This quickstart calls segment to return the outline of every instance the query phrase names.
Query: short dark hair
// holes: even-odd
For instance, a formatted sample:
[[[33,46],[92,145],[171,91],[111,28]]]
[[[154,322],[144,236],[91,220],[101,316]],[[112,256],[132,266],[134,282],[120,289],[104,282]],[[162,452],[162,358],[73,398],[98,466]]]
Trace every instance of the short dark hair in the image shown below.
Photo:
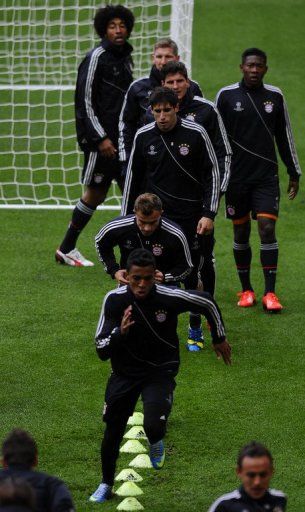
[[[155,211],[162,211],[162,202],[160,198],[156,195],[151,193],[146,193],[139,195],[136,200],[134,206],[134,211],[136,214],[139,210],[144,216],[148,216],[150,215]]]
[[[121,5],[106,5],[108,6],[99,9],[96,13],[94,19],[94,27],[98,35],[102,38],[105,36],[107,28],[109,22],[115,18],[119,18],[123,20],[126,26],[128,32],[128,37],[132,31],[134,25],[135,19],[133,13],[127,8]]]
[[[178,97],[176,93],[172,90],[170,88],[164,87],[156,87],[150,97],[149,103],[151,107],[152,107],[157,104],[164,104],[169,103],[172,107],[176,107],[178,103]]]
[[[26,510],[34,510],[35,499],[35,495],[34,491],[29,482],[23,479],[10,476],[0,481],[0,505],[18,505],[22,506],[27,507]]]
[[[252,56],[258,56],[262,58],[264,61],[266,65],[267,61],[267,56],[265,52],[257,48],[248,48],[243,52],[241,57],[242,59],[242,64],[244,63],[247,57]]]
[[[165,81],[167,76],[169,75],[173,75],[177,73],[181,74],[187,81],[188,79],[188,73],[185,64],[179,61],[169,61],[168,63],[164,65],[160,72],[161,74],[161,78],[164,82]]]
[[[154,52],[159,48],[171,48],[175,56],[178,56],[178,47],[176,43],[172,39],[168,37],[169,38],[164,38],[158,41],[154,44],[153,50]]]
[[[145,249],[139,248],[134,250],[133,250],[128,257],[127,261],[126,266],[127,271],[129,272],[132,266],[146,267],[151,266],[155,269],[156,269],[156,264],[155,259],[152,253]]]
[[[262,457],[266,456],[270,461],[272,468],[273,466],[273,458],[270,451],[269,451],[267,447],[263,445],[263,444],[256,441],[251,441],[251,442],[241,448],[238,454],[237,461],[237,465],[239,469],[241,469],[243,460],[246,457],[254,458],[255,457]]]
[[[27,432],[21,429],[13,429],[7,436],[4,440],[2,444],[2,455],[5,462],[8,466],[13,465],[23,465],[29,467],[29,468],[35,465],[36,460],[38,452],[37,446],[35,441],[33,437]]]

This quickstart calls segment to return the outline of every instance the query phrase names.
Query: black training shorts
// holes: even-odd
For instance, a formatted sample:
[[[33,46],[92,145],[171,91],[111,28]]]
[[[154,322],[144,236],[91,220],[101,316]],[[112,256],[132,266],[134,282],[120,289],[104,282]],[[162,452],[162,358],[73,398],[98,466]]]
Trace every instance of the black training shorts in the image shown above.
[[[256,219],[258,214],[262,213],[266,213],[277,218],[279,211],[279,205],[280,193],[278,177],[276,175],[274,179],[264,183],[255,184],[229,183],[225,198],[226,198],[226,217],[234,221],[242,218],[251,212],[253,219]]]
[[[121,165],[117,157],[113,159],[105,158],[97,151],[84,151],[84,166],[82,172],[82,182],[84,185],[95,186],[102,184],[107,187],[110,186],[112,180],[115,179],[116,180],[120,178],[121,174]]]
[[[145,406],[152,403],[160,405],[160,415],[164,414],[167,418],[170,412],[173,400],[173,393],[176,385],[174,377],[168,376],[151,376],[144,379],[135,379],[126,377],[112,373],[109,378],[105,393],[105,400],[103,414],[103,419],[106,423],[116,421],[119,419],[127,418],[133,414],[136,404],[141,394],[143,405],[145,411]]]

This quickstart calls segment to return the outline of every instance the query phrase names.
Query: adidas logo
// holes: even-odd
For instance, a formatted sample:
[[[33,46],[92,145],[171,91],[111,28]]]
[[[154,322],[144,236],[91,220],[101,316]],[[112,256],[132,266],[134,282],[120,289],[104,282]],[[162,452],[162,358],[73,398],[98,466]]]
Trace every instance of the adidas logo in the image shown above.
[[[135,481],[138,479],[131,473],[127,475],[126,479],[129,481]]]
[[[160,417],[160,420],[165,420],[166,422],[166,418],[164,414],[163,416]]]
[[[136,438],[140,438],[144,436],[145,436],[145,432],[143,430],[139,430],[137,434],[136,433]]]

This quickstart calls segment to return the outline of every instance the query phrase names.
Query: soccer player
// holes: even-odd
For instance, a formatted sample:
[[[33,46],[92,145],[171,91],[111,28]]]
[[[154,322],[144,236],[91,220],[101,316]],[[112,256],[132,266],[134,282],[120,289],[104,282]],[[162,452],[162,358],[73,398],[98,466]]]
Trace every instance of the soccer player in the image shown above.
[[[161,285],[155,283],[156,266],[153,254],[144,249],[135,249],[130,255],[127,261],[127,286],[117,288],[106,295],[96,333],[96,348],[98,356],[103,360],[111,359],[112,372],[109,378],[105,394],[104,419],[106,426],[101,448],[102,482],[91,496],[89,501],[103,502],[111,498],[117,458],[119,453],[119,448],[129,416],[132,415],[138,398],[142,396],[144,412],[144,428],[149,444],[150,461],[155,469],[161,469],[164,463],[165,455],[163,440],[166,430],[167,420],[171,410],[176,377],[179,367],[179,342],[177,334],[177,323],[179,314],[192,309],[206,316],[211,326],[212,337],[216,353],[221,356],[226,364],[231,364],[231,348],[226,340],[224,327],[218,306],[210,295],[204,292],[186,291]]]
[[[75,207],[68,229],[55,257],[58,262],[72,266],[93,266],[92,262],[83,257],[81,253],[76,249],[76,243],[80,234],[90,220],[96,209],[105,199],[113,178],[117,180],[119,187],[123,189],[123,179],[121,175],[121,165],[118,159],[118,120],[125,93],[132,80],[132,47],[127,41],[131,33],[134,23],[134,16],[130,10],[120,5],[109,5],[98,10],[94,19],[94,27],[101,40],[101,44],[89,52],[79,67],[75,97],[76,122],[77,136],[79,145],[84,154],[84,166],[82,176],[82,183],[86,186],[82,197]]]
[[[281,90],[276,87],[264,84],[263,79],[267,71],[267,56],[261,49],[249,48],[243,52],[240,68],[243,75],[241,82],[223,88],[217,93],[216,104],[222,116],[233,151],[230,182],[226,194],[226,216],[233,221],[234,239],[233,251],[238,274],[242,287],[238,307],[252,307],[256,302],[256,296],[250,280],[251,253],[250,238],[251,225],[250,216],[257,221],[260,240],[260,257],[264,275],[265,287],[262,303],[265,310],[269,312],[279,312],[283,308],[275,292],[275,286],[278,258],[278,244],[275,232],[276,221],[278,217],[280,191],[275,142],[289,175],[288,196],[290,200],[294,199],[298,191],[301,172],[296,153],[286,104]]]
[[[273,462],[273,458],[269,450],[263,444],[253,441],[241,448],[238,456],[236,472],[242,484],[240,488],[217,499],[210,508],[208,512],[256,512],[268,510],[270,512],[284,512],[286,509],[287,498],[283,492],[268,487],[274,471]]]
[[[38,463],[38,451],[36,443],[32,436],[26,431],[19,429],[13,429],[2,443],[2,461],[3,469],[0,473],[0,481],[10,478],[25,480],[31,485],[35,493],[36,505],[35,512],[45,512],[46,510],[50,512],[72,512],[75,510],[69,490],[63,482],[57,478],[35,470]]]
[[[122,211],[124,215],[131,212],[135,198],[144,189],[160,196],[163,206],[165,216],[181,226],[189,243],[194,270],[185,280],[184,284],[187,289],[196,289],[198,284],[198,271],[205,254],[205,246],[204,237],[212,233],[214,224],[213,220],[217,212],[220,188],[220,180],[217,159],[207,132],[198,124],[178,117],[178,98],[174,91],[166,88],[157,88],[150,98],[150,102],[155,121],[138,130],[135,139],[128,167],[122,205]],[[203,345],[200,315],[191,313],[187,348],[191,351],[199,351]]]
[[[120,134],[119,141],[119,157],[122,162],[128,162],[134,138],[137,130],[145,124],[145,116],[146,110],[149,106],[149,98],[155,87],[161,86],[161,71],[163,66],[170,61],[179,61],[178,47],[174,41],[168,37],[159,41],[154,45],[152,57],[153,65],[150,72],[150,75],[136,80],[131,84],[126,94],[120,116],[119,130]],[[198,96],[202,96],[201,90],[197,82],[190,80],[190,87],[193,93]]]
[[[155,279],[159,283],[178,285],[191,272],[192,266],[190,252],[186,238],[179,226],[162,216],[162,201],[154,194],[146,193],[141,195],[136,199],[134,207],[134,214],[116,218],[106,224],[95,237],[96,248],[100,259],[103,264],[107,273],[117,280],[119,284],[127,284],[126,275],[126,264],[129,254],[136,248],[144,248],[152,252],[156,260],[157,267]],[[114,246],[119,246],[121,255],[120,265],[115,261]]]

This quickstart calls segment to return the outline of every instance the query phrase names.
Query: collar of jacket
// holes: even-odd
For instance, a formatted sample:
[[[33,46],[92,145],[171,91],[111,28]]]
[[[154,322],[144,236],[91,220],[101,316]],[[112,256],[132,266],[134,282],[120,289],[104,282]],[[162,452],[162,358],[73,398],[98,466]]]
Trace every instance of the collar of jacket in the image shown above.
[[[179,104],[179,109],[181,109],[188,108],[192,103],[194,96],[194,95],[191,91],[189,87],[185,95],[182,99]],[[179,110],[178,113],[179,115]]]
[[[152,88],[154,88],[158,86],[161,86],[161,72],[157,69],[155,65],[153,65],[151,69],[149,77],[151,84]]]
[[[240,87],[246,92],[250,92],[259,91],[263,89],[264,87],[263,81],[258,87],[252,88],[247,86],[243,78],[239,83]]]
[[[112,43],[106,38],[104,38],[101,43],[101,46],[106,50],[110,52],[116,56],[116,57],[127,56],[131,54],[133,50],[133,47],[127,41],[121,46],[116,45]]]
[[[177,121],[174,127],[169,131],[167,131],[165,132],[159,129],[156,122],[155,123],[155,131],[160,135],[164,135],[166,136],[168,134],[174,134],[176,131],[181,125],[181,119],[179,116],[179,112],[178,110]]]
[[[262,498],[257,499],[257,500],[253,498],[247,493],[246,492],[243,486],[240,486],[239,490],[243,499],[251,503],[252,502],[256,503],[259,505],[261,505],[265,503],[265,500],[269,493],[268,490],[265,493]]]

